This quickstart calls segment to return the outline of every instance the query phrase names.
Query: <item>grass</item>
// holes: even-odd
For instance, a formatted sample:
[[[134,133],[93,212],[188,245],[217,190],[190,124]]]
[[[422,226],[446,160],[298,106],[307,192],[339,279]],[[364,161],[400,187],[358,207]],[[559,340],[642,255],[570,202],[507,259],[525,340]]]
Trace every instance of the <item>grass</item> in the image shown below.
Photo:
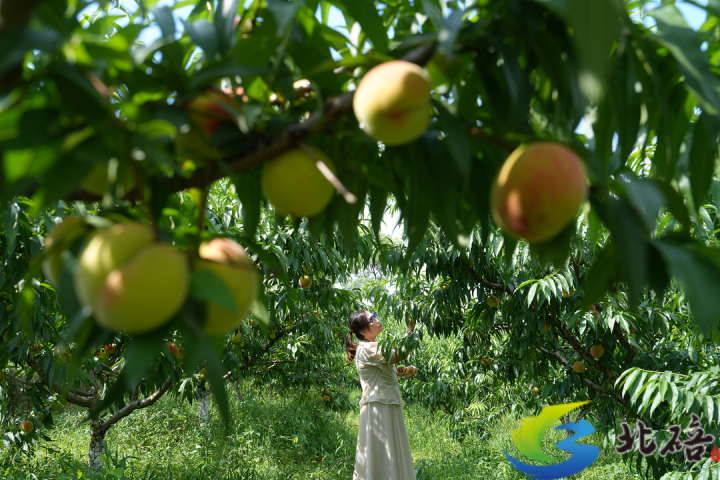
[[[106,470],[100,478],[125,479],[237,479],[260,480],[351,479],[353,473],[359,409],[343,415],[329,411],[297,391],[277,396],[246,385],[242,403],[230,394],[232,421],[226,430],[213,408],[211,435],[204,435],[199,428],[196,405],[181,404],[171,397],[162,398],[154,407],[136,412],[111,429],[107,438],[111,458],[106,460]],[[452,437],[448,421],[431,414],[422,405],[405,405],[404,412],[418,480],[445,479],[523,479],[506,461],[504,449],[521,459],[511,442],[510,431],[520,426],[522,418],[510,415],[500,417],[483,432],[470,432],[461,439]],[[53,441],[44,443],[31,454],[10,458],[7,451],[0,449],[5,458],[0,465],[0,478],[11,480],[75,479],[84,478],[90,429],[82,421],[82,410],[70,410],[58,417],[56,428],[49,433]],[[633,474],[614,452],[603,453],[590,468],[570,478],[581,480],[642,478],[637,474]],[[559,431],[548,434],[546,452],[565,435]],[[351,403],[358,404],[360,391],[349,391]],[[602,444],[597,438],[589,437],[588,443]],[[564,460],[563,453],[556,450],[558,461]]]

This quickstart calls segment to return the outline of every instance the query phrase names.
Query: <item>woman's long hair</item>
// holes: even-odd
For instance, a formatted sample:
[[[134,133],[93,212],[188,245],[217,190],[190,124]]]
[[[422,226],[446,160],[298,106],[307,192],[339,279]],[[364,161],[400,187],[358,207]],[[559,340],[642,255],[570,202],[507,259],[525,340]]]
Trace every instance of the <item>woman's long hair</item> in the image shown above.
[[[346,345],[347,359],[348,363],[352,363],[355,357],[358,345],[354,343],[352,338],[353,332],[359,339],[364,340],[364,337],[359,333],[363,330],[367,328],[370,324],[366,317],[366,310],[362,309],[351,314],[349,323],[350,331],[347,335],[345,341]]]

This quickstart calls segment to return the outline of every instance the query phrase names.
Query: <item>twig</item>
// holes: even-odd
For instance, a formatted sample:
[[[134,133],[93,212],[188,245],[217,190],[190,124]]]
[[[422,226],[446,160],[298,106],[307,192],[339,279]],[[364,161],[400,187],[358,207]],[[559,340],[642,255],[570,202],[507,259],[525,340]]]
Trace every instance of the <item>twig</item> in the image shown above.
[[[295,123],[276,136],[271,139],[269,143],[259,142],[249,151],[238,157],[227,159],[224,167],[214,162],[202,168],[198,169],[192,177],[188,178],[177,176],[167,179],[168,191],[175,192],[194,187],[203,187],[210,184],[214,181],[232,174],[244,173],[284,152],[296,147],[299,143],[314,135],[318,134],[337,124],[339,119],[352,113],[353,109],[352,105],[355,91],[350,91],[338,97],[329,99],[321,112],[315,112],[305,121]],[[401,58],[422,66],[430,59],[435,48],[434,44],[421,45]],[[64,200],[79,200],[93,202],[98,200],[97,196],[78,190],[67,196]],[[137,193],[129,192],[123,199],[128,200],[137,199]],[[32,196],[33,191],[24,192],[24,196]]]

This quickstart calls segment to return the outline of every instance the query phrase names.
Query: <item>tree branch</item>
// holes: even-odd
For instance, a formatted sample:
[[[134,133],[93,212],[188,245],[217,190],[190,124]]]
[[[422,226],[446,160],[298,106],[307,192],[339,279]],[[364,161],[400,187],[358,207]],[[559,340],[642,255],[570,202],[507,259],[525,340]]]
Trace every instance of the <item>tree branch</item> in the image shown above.
[[[295,123],[273,138],[268,143],[258,142],[254,148],[238,157],[226,159],[223,166],[218,162],[210,163],[206,166],[198,169],[192,177],[186,178],[177,176],[167,179],[168,191],[175,192],[194,187],[203,187],[230,174],[235,174],[247,172],[259,165],[295,147],[301,142],[312,136],[322,132],[337,124],[339,119],[352,113],[353,109],[352,105],[355,91],[350,91],[338,97],[329,99],[321,112],[315,112],[305,121]],[[401,58],[423,66],[430,58],[435,48],[434,44],[420,46]],[[91,202],[100,200],[97,196],[78,190],[67,196],[66,200],[79,200]],[[136,189],[124,196],[124,200],[138,200],[139,191]],[[26,192],[25,196],[32,196],[32,192]]]
[[[625,399],[616,394],[612,391],[602,387],[586,377],[582,375],[583,382],[590,388],[600,393],[613,397],[629,410],[632,410]],[[552,352],[539,345],[539,350],[546,355],[556,358],[560,363],[569,368],[573,368],[569,361],[562,356],[559,352]]]
[[[161,387],[149,397],[141,400],[136,400],[129,403],[117,412],[101,425],[98,431],[106,432],[109,428],[120,420],[130,415],[133,411],[151,406],[168,391],[172,384],[172,379],[170,376]]]
[[[71,392],[67,392],[65,396],[66,400],[70,403],[83,407],[90,408],[92,407],[94,402],[92,398],[76,395]]]

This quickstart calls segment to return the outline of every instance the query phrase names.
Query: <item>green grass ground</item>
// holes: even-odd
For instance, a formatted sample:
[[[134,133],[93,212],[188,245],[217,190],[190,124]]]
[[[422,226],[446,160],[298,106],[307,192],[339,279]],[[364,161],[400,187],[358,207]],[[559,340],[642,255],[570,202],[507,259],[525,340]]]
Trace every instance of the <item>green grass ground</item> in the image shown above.
[[[168,397],[162,399],[153,407],[136,412],[112,428],[107,438],[112,457],[106,463],[107,469],[100,478],[163,479],[253,479],[271,480],[352,479],[359,411],[338,414],[317,406],[313,401],[294,394],[272,395],[253,389],[245,389],[243,402],[237,402],[234,395],[230,395],[233,420],[228,429],[224,429],[216,409],[212,410],[212,433],[208,437],[200,432],[196,405],[181,404]],[[412,451],[419,480],[442,479],[522,479],[505,459],[504,448],[513,454],[510,432],[521,424],[522,418],[514,416],[500,417],[483,432],[470,432],[461,441],[451,436],[448,424],[419,405],[406,405],[404,412]],[[82,422],[82,410],[70,410],[59,417],[56,430],[49,432],[54,441],[45,443],[31,455],[12,457],[0,447],[3,458],[0,479],[84,479],[90,428]],[[632,473],[615,452],[603,453],[589,469],[573,477],[578,480],[642,478]],[[553,432],[545,443],[552,445],[564,436],[564,432]],[[358,403],[360,391],[349,392],[353,403]],[[564,459],[562,451],[557,453],[558,462]],[[588,443],[602,444],[590,436]]]

